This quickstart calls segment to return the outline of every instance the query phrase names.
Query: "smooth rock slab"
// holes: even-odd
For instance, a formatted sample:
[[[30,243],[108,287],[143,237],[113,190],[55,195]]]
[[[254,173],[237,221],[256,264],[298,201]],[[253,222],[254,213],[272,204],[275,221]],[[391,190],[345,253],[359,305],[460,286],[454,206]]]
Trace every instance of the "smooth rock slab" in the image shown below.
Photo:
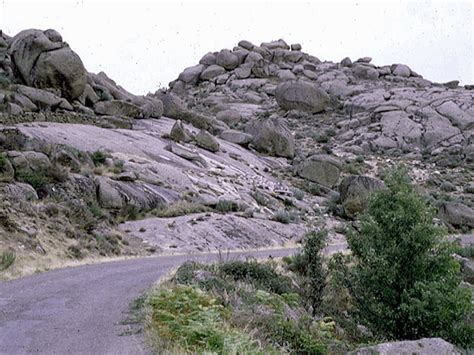
[[[270,247],[274,245],[281,245],[298,240],[305,232],[305,227],[300,224],[282,224],[278,222],[262,219],[246,218],[231,214],[222,215],[213,213],[207,215],[203,213],[170,218],[151,218],[138,221],[127,222],[119,226],[124,230],[129,230],[131,234],[144,240],[162,250],[178,250],[182,252],[201,250],[222,250],[247,248]]]

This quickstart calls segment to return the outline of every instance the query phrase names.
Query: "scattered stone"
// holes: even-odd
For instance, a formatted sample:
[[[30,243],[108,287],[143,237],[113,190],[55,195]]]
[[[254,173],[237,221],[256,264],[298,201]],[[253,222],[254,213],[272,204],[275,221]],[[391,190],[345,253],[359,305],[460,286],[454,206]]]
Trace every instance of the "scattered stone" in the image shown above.
[[[109,101],[103,101],[99,102],[94,105],[94,112],[100,115],[119,116],[124,116],[136,118],[140,117],[141,113],[141,109],[140,107],[129,102],[124,101],[120,100],[113,100]]]
[[[209,151],[214,152],[218,152],[220,147],[219,143],[214,136],[213,136],[208,132],[204,130],[200,130],[198,134],[195,137],[196,144],[200,147]]]
[[[173,126],[170,132],[170,138],[175,141],[178,142],[187,142],[191,141],[191,138],[184,126],[180,120],[177,120]]]
[[[246,146],[253,141],[253,136],[249,134],[240,131],[234,130],[225,130],[227,131],[223,131],[220,135],[221,138],[229,142],[245,146]]]

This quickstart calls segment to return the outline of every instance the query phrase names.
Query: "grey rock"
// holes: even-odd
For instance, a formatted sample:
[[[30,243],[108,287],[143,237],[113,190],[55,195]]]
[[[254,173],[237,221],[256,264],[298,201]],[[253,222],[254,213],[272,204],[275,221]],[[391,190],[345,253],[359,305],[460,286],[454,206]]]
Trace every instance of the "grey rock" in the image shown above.
[[[319,154],[311,156],[302,162],[297,166],[296,171],[299,176],[311,181],[328,187],[332,187],[336,185],[339,179],[342,167],[341,163],[336,158],[326,155],[321,155]]]
[[[254,138],[252,143],[258,151],[281,157],[294,158],[295,145],[293,135],[282,118],[267,118],[251,122],[246,126],[245,131],[253,136]]]
[[[216,64],[219,65],[228,70],[232,70],[236,68],[240,63],[239,62],[239,58],[233,53],[230,50],[226,49],[222,49],[218,54],[216,58]]]
[[[244,146],[246,146],[253,141],[253,136],[249,134],[240,131],[234,130],[225,130],[220,134],[220,138],[232,143],[237,144]]]
[[[439,206],[438,211],[439,217],[446,222],[454,226],[461,227],[465,227],[474,228],[474,210],[471,208],[459,202],[444,202]]]
[[[204,65],[200,64],[194,66],[186,68],[179,76],[178,79],[187,84],[196,84],[199,78],[205,67]]]
[[[246,63],[257,63],[264,60],[262,55],[257,52],[251,51],[247,56],[245,60]]]
[[[61,36],[56,31],[52,30],[43,31],[31,29],[23,31],[18,34],[13,38],[9,48],[9,52],[16,70],[23,81],[27,85],[42,89],[47,88],[53,88],[61,91],[61,95],[68,99],[74,99],[79,97],[84,90],[86,83],[86,72],[80,57],[65,44],[61,40]]]
[[[249,63],[246,63],[236,68],[234,71],[235,76],[239,79],[245,79],[250,77],[252,71],[253,65]]]
[[[173,126],[170,132],[170,138],[175,141],[178,142],[188,142],[192,139],[191,138],[184,126],[180,120],[177,120]]]
[[[246,40],[242,40],[238,43],[238,47],[239,46],[250,51],[255,47],[252,43]]]
[[[316,113],[325,110],[329,103],[329,97],[326,92],[315,85],[305,82],[286,82],[277,86],[275,93],[275,97],[280,107],[286,110],[294,109]]]
[[[289,50],[290,48],[286,42],[282,39],[278,39],[280,40],[269,42],[265,42],[261,43],[260,47],[266,48],[270,50],[281,49]]]
[[[38,201],[38,196],[36,191],[31,185],[24,183],[18,182],[11,183],[0,185],[0,192],[11,198],[15,200],[26,201]]]
[[[231,109],[227,110],[226,110],[218,112],[216,116],[217,119],[226,123],[229,127],[233,127],[240,123],[242,119],[242,116],[237,110]]]
[[[208,67],[201,73],[200,78],[203,80],[209,80],[213,79],[218,76],[225,73],[226,71],[223,67],[219,65],[213,64]]]
[[[409,67],[405,65],[401,64],[396,64],[391,66],[393,67],[391,68],[393,75],[402,77],[406,77],[406,78],[410,77],[411,73],[411,71]]]
[[[357,64],[354,64],[352,67],[353,74],[357,77],[362,79],[375,80],[379,77],[379,72],[374,68],[369,66]]]
[[[61,90],[62,96],[70,100],[77,98],[83,93],[86,85],[86,72],[83,64],[79,56],[67,46],[58,50],[43,52],[39,57],[33,70],[30,75],[34,78],[32,82],[34,87],[43,88],[56,88]]]
[[[368,347],[360,348],[350,353],[353,355],[371,355],[375,354],[384,355],[431,355],[435,354],[440,355],[461,355],[462,353],[453,345],[440,338],[424,338],[419,340],[390,342],[380,344]]]
[[[352,66],[352,62],[350,58],[349,57],[345,57],[345,58],[341,60],[340,65],[343,67],[350,67]]]
[[[148,97],[145,97],[145,102],[141,107],[141,117],[144,118],[159,118],[163,115],[164,109],[162,101],[158,99],[151,97],[146,96]]]
[[[198,134],[195,137],[196,144],[200,147],[209,151],[214,152],[218,152],[220,147],[219,143],[213,135],[212,135],[208,132],[204,130],[200,130]]]
[[[468,112],[463,110],[456,104],[451,100],[446,102],[435,108],[438,112],[449,119],[452,123],[454,125],[458,127],[462,130],[468,130],[474,127],[474,116]]]
[[[339,189],[341,203],[345,213],[349,217],[353,217],[356,215],[365,211],[367,207],[369,194],[384,188],[384,183],[380,180],[372,177],[366,176],[353,175],[342,179]]]
[[[199,62],[199,64],[207,65],[208,66],[216,64],[216,55],[213,53],[209,52],[203,56]]]
[[[126,101],[118,100],[113,100],[109,101],[105,101],[97,102],[94,106],[94,112],[100,115],[119,116],[125,116],[129,117],[138,118],[141,114],[141,108],[138,106]]]
[[[47,168],[51,166],[51,163],[47,155],[43,153],[34,151],[25,151],[21,152],[15,151],[9,151],[7,154],[16,172],[21,171],[35,171],[43,168]]]
[[[291,73],[293,72],[289,70],[280,70],[277,75],[280,80],[283,81],[291,81],[296,80],[296,78],[295,74]]]
[[[302,48],[301,44],[297,43],[293,44],[291,44],[291,47],[290,45],[292,51],[301,51],[302,49]]]

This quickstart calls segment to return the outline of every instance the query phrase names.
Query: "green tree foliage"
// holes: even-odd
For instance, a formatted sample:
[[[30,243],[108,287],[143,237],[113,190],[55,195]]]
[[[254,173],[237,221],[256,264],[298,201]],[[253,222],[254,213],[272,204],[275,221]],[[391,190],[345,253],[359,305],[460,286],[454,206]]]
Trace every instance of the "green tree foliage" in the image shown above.
[[[348,242],[355,259],[355,263],[349,274],[348,285],[359,316],[375,333],[396,339],[413,339],[438,336],[467,347],[473,342],[474,330],[473,326],[465,321],[471,312],[471,300],[470,291],[461,287],[460,265],[451,257],[452,245],[445,241],[445,231],[433,223],[433,211],[417,192],[403,168],[397,168],[390,172],[385,181],[387,188],[374,194],[370,200],[367,213],[361,217],[360,231],[349,233]]]

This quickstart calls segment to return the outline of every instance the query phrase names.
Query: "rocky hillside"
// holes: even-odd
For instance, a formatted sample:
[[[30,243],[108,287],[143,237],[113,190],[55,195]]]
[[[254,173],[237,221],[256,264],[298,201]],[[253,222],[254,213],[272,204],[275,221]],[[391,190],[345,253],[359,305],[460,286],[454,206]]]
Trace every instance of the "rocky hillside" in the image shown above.
[[[399,162],[407,163],[414,178],[438,207],[440,219],[455,233],[469,233],[474,227],[474,142],[474,93],[472,86],[459,87],[457,82],[441,84],[432,83],[402,64],[375,66],[368,57],[352,62],[348,57],[337,63],[324,61],[303,52],[299,44],[288,45],[282,40],[256,45],[242,40],[234,49],[204,54],[197,65],[185,69],[168,89],[144,96],[132,95],[103,73],[95,74],[87,72],[80,58],[55,30],[25,30],[13,37],[1,34],[0,51],[0,253],[16,256],[16,262],[2,273],[8,277],[55,266],[59,262],[93,257],[263,247],[296,243],[309,226],[322,225],[330,231],[329,243],[336,249],[345,247],[344,231],[355,215],[363,210],[367,192],[383,187],[383,170]]]

